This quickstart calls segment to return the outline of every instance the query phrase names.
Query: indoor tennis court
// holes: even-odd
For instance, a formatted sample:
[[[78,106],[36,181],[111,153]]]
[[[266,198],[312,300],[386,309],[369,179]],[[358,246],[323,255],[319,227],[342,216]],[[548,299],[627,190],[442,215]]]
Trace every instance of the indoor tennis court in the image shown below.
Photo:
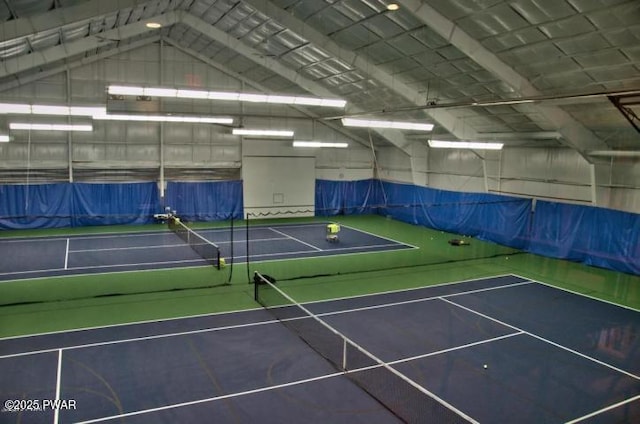
[[[305,304],[306,312],[295,303],[275,301],[270,307],[280,310],[271,315],[261,309],[170,320],[3,339],[0,365],[7,384],[21,388],[27,398],[73,398],[79,407],[59,413],[59,422],[102,422],[197,421],[204,413],[226,421],[384,422],[421,421],[436,418],[441,422],[585,422],[596,415],[598,422],[617,422],[637,416],[640,405],[638,343],[632,335],[638,332],[637,312],[513,275],[509,275],[415,289]],[[349,351],[344,372],[334,369],[316,351],[343,362],[341,341],[332,340],[317,327],[319,318],[373,357],[362,357]],[[383,367],[393,367],[426,393],[406,394],[416,389]],[[260,287],[260,302],[273,301],[274,287]],[[557,327],[556,322],[579,323],[570,333]],[[50,384],[34,383],[32,375],[47,376]],[[51,411],[43,422],[51,422],[55,411]],[[26,420],[39,412],[26,412]],[[306,344],[295,336],[298,330]]]
[[[640,1],[629,0],[1,0],[0,9],[0,423],[508,423],[640,423]]]

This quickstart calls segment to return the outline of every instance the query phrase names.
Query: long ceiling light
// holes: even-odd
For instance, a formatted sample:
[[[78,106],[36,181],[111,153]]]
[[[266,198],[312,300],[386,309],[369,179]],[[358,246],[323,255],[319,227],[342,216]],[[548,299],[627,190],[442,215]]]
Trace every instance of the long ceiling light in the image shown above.
[[[18,104],[0,103],[0,114],[25,114],[46,115],[69,116],[92,116],[98,114],[106,114],[106,107],[102,106],[93,107],[77,106],[42,105]]]
[[[294,136],[294,131],[288,130],[275,130],[257,129],[253,129],[235,128],[231,131],[233,135],[254,136],[273,137],[277,137],[288,138]]]
[[[224,92],[153,87],[111,85],[107,87],[108,94],[113,95],[134,96],[165,97],[195,99],[246,102],[307,106],[312,106],[342,108],[346,107],[346,100],[327,98],[284,95],[277,95],[256,93]]]
[[[8,142],[10,141],[10,137],[7,135],[0,135],[0,142]]]
[[[468,149],[483,150],[501,150],[503,147],[503,143],[475,142],[452,141],[428,140],[429,147],[436,148]]]
[[[332,142],[310,141],[293,141],[293,147],[319,148],[347,148],[349,143],[343,142]]]
[[[342,118],[342,123],[344,126],[361,127],[395,129],[412,130],[423,131],[432,131],[434,124],[428,124],[412,122],[394,121],[371,120],[365,119]]]
[[[93,130],[92,125],[66,124],[44,124],[22,123],[10,123],[8,127],[12,130],[22,130],[45,131],[82,131],[89,132]]]
[[[101,114],[99,115],[94,115],[92,119],[99,120],[128,121],[147,122],[162,122],[185,123],[198,123],[221,124],[226,124],[230,125],[233,124],[233,118],[225,117],[192,116],[159,115],[142,115],[114,114]]]

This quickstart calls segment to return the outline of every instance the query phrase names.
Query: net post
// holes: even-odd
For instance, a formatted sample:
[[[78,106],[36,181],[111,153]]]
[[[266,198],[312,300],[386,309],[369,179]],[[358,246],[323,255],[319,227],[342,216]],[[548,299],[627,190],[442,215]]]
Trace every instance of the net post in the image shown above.
[[[343,350],[342,367],[342,371],[346,372],[347,370],[347,342],[346,338],[342,338],[343,344]]]
[[[221,253],[219,249],[216,254],[216,267],[219,271],[221,268]]]
[[[254,288],[254,299],[257,303],[261,303],[259,301],[259,290],[258,286],[259,284],[257,276],[257,270],[254,274],[254,282],[253,280]]]
[[[245,228],[246,235],[245,233],[246,248],[245,252],[246,258],[245,263],[246,261],[246,267],[247,273],[248,283],[251,283],[250,266],[250,258],[249,249],[250,245],[249,236],[249,226],[250,212],[246,212],[245,225],[246,223]]]

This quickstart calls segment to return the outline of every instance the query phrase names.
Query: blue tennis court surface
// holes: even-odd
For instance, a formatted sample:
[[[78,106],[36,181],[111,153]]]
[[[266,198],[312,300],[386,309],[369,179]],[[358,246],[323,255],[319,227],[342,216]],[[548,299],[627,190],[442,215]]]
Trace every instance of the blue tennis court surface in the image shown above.
[[[101,234],[63,237],[29,238],[0,238],[0,281],[7,280],[52,276],[195,266],[203,266],[207,263],[171,231]],[[339,243],[331,243],[326,240],[326,223],[291,225],[270,225],[250,227],[249,233],[251,262],[373,252],[415,248],[402,243],[352,228],[342,226]],[[229,228],[197,230],[199,234],[219,246],[223,258],[230,264],[231,246],[233,238],[233,259],[236,263],[247,261],[247,231],[243,228],[236,228],[232,236]]]
[[[505,423],[557,423],[564,422],[607,423],[640,422],[640,312],[578,295],[516,276],[509,275],[424,288],[310,303],[304,305],[337,329],[460,413],[460,422]],[[0,395],[2,399],[59,399],[73,402],[74,407],[36,412],[0,412],[0,421],[9,423],[94,422],[145,423],[213,422],[395,423],[397,418],[333,367],[264,309],[13,338],[0,339]],[[363,373],[365,369],[352,369],[349,373]]]

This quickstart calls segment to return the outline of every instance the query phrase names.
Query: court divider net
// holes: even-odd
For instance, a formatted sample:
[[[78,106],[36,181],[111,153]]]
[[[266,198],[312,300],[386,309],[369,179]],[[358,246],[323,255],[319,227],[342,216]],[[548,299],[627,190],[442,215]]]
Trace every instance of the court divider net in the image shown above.
[[[219,270],[221,269],[221,252],[219,246],[198,234],[181,222],[179,218],[171,215],[168,221],[169,229],[192,248],[196,253]]]
[[[470,205],[440,204],[402,204],[373,206],[356,210],[347,209],[340,211],[316,209],[312,210],[278,209],[247,213],[245,223],[245,248],[247,281],[251,282],[254,263],[262,273],[275,276],[279,281],[353,275],[378,271],[415,272],[422,266],[427,273],[434,266],[456,269],[460,266],[459,262],[466,262],[465,266],[482,266],[487,261],[496,262],[524,252],[521,247],[527,243],[520,234],[502,235],[499,222],[494,225],[474,226],[468,216],[456,211]],[[474,203],[473,213],[486,215],[499,214],[503,204],[495,202]],[[424,222],[420,219],[427,214],[436,217],[446,214],[452,216],[462,224],[443,229],[440,221]],[[341,228],[337,240],[329,241],[326,226],[331,223],[339,223]]]
[[[465,414],[367,351],[293,299],[279,288],[268,278],[256,271],[254,275],[254,294],[255,300],[317,353],[378,402],[389,411],[406,423],[417,423],[434,422],[447,424],[477,422]]]

